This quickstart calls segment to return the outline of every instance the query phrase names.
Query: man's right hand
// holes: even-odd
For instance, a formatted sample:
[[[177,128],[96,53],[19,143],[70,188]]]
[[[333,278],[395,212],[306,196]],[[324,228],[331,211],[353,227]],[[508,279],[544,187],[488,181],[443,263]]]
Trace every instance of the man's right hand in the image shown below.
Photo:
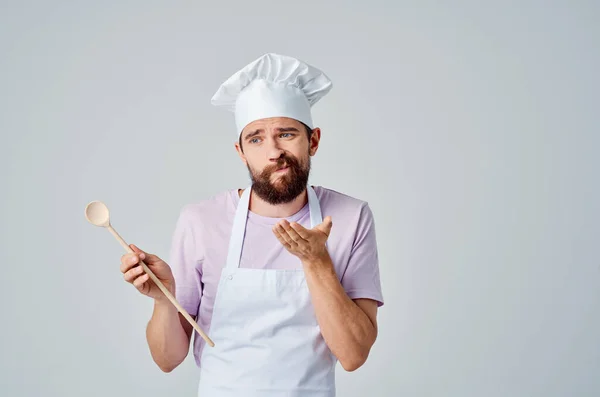
[[[167,263],[155,255],[144,252],[131,243],[130,246],[134,252],[125,254],[121,257],[121,264],[120,268],[125,280],[133,285],[143,294],[157,300],[169,300],[155,283],[149,277],[144,271],[142,267],[139,263],[140,257],[148,267],[170,292],[174,295],[175,287],[175,281],[171,269]]]

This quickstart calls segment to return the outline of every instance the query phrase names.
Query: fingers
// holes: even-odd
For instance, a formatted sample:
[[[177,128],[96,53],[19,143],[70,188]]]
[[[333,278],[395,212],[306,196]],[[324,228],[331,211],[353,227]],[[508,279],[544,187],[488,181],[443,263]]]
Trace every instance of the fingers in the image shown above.
[[[126,282],[132,283],[139,276],[145,273],[142,267],[143,266],[137,266],[133,268],[124,273],[123,277]]]
[[[134,280],[132,284],[138,289],[140,290],[144,288],[144,284],[148,281],[149,277],[150,276],[146,273],[144,273],[144,274],[138,277]]]
[[[130,283],[140,291],[140,292],[145,293],[146,286],[145,285],[149,278],[148,274],[144,272],[143,267],[138,265],[126,271],[123,275],[124,280]]]
[[[308,230],[298,223],[294,222],[290,224],[291,228],[301,237],[306,240],[309,240],[310,236],[310,234]]]
[[[135,252],[122,255],[120,269],[123,274],[124,280],[136,287],[140,292],[145,293],[147,286],[146,282],[149,280],[149,275],[143,271],[143,267],[139,264],[141,259],[148,263],[147,257],[159,258],[145,253],[133,244],[130,244],[130,248]]]
[[[282,226],[285,231],[294,242],[299,243],[306,243],[307,241],[293,228],[292,227],[289,222],[285,221]]]
[[[139,263],[139,259],[138,254],[133,253],[128,253],[121,256],[121,264],[120,269],[122,273],[125,273],[135,266]]]
[[[281,244],[285,246],[285,247],[289,249],[291,248],[291,244],[287,242],[287,241],[283,236],[284,233],[286,232],[281,229],[280,230],[280,226],[275,226],[272,228],[273,232]]]
[[[120,269],[122,273],[125,273],[138,264],[141,258],[146,264],[152,264],[157,263],[162,261],[158,256],[151,254],[145,252],[141,250],[136,246],[134,244],[130,244],[130,248],[135,252],[131,253],[124,254],[121,258],[121,264]]]
[[[143,293],[145,288],[145,284],[149,278],[148,274],[144,272],[142,266],[137,266],[124,273],[123,277],[125,281],[130,283]]]
[[[322,232],[328,237],[332,228],[332,221],[331,216],[327,216],[323,221],[321,224],[317,225],[316,229],[320,230]]]
[[[281,224],[276,224],[274,228],[274,230],[279,236],[280,240],[281,240],[285,241],[288,245],[293,246],[297,245],[298,243],[292,239],[292,238],[288,233],[283,227]]]
[[[136,246],[134,244],[130,244],[130,246],[134,252],[140,256],[143,261],[147,264],[151,264],[156,263],[162,261],[162,259],[154,254],[148,253],[140,249]]]
[[[332,228],[332,220],[331,216],[326,216],[324,223],[325,223],[325,228],[324,232],[328,235],[329,235]]]

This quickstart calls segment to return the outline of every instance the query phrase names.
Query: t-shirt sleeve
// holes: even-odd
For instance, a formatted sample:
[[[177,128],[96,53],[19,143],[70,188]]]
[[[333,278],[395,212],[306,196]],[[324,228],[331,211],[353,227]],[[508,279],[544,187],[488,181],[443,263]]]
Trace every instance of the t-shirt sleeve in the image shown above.
[[[169,262],[175,281],[175,298],[186,311],[192,316],[197,316],[202,290],[200,268],[201,262],[197,255],[196,240],[192,226],[192,220],[190,212],[184,207],[179,214],[172,237]]]
[[[366,298],[372,299],[378,302],[378,307],[383,306],[384,303],[380,279],[378,254],[376,234],[374,217],[370,208],[366,202],[361,207],[359,220],[348,264],[341,281],[343,287],[348,295],[351,299]]]

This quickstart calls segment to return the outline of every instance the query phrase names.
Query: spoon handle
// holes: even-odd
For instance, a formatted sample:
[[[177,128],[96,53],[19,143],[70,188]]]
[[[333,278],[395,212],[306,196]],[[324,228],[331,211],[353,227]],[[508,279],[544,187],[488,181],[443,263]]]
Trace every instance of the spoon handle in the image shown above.
[[[152,280],[167,297],[169,300],[193,327],[211,347],[214,347],[214,343],[205,333],[187,312],[178,302],[175,298],[158,278],[154,274],[140,258],[140,263],[144,270]],[[107,228],[115,237],[126,250],[130,253],[135,253],[131,248],[113,228],[110,224]]]

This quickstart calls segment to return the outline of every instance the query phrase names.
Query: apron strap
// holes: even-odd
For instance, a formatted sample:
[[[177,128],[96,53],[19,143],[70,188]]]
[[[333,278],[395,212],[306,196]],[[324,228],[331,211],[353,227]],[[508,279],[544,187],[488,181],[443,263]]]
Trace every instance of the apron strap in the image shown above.
[[[243,192],[238,204],[235,215],[230,238],[226,267],[230,269],[233,269],[238,267],[240,261],[246,226],[249,204],[251,186],[249,186]]]
[[[308,184],[307,189],[308,199],[310,215],[311,223],[311,228],[313,228],[322,222],[322,216],[319,201],[313,188]]]

